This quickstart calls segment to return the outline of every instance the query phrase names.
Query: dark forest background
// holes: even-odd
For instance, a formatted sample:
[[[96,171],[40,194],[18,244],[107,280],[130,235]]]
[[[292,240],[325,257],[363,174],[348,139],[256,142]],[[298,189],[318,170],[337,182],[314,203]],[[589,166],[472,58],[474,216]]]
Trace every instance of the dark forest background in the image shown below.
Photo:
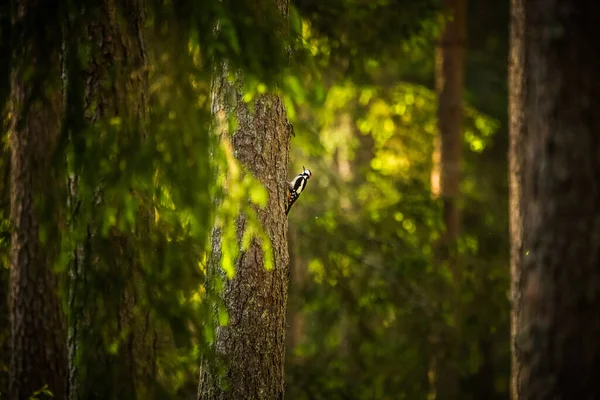
[[[0,263],[0,397],[91,399],[316,399],[499,399],[594,398],[593,372],[600,359],[594,339],[599,332],[598,215],[598,120],[593,112],[600,90],[594,74],[600,63],[589,33],[600,20],[600,7],[584,0],[568,1],[365,0],[123,0],[14,0],[0,5]],[[288,183],[305,167],[313,172],[288,217],[284,212]]]

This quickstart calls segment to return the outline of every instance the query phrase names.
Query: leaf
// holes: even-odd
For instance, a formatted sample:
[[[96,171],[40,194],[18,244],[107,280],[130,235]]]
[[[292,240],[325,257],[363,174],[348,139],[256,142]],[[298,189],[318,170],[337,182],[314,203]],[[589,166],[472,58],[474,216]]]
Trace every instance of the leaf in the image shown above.
[[[264,235],[262,242],[262,247],[264,254],[264,268],[269,271],[273,269],[274,267],[273,249],[272,248],[271,243],[267,235]]]
[[[227,310],[223,309],[220,309],[218,313],[218,321],[220,326],[224,326],[228,325],[229,320],[229,316]]]
[[[257,205],[262,208],[266,206],[268,198],[268,194],[267,191],[261,184],[257,183],[250,187],[250,200]]]
[[[228,278],[228,279],[232,279],[234,275],[235,271],[233,260],[229,254],[229,253],[225,251],[223,252],[222,263],[222,267],[224,271],[225,271]]]

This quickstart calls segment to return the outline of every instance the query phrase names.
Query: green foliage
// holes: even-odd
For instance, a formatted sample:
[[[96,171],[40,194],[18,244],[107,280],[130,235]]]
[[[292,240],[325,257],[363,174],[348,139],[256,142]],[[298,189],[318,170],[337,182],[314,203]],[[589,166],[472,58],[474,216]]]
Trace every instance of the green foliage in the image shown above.
[[[29,398],[29,400],[39,400],[45,398],[54,398],[54,396],[50,390],[48,389],[48,385],[44,385],[41,389],[36,390]]]
[[[137,390],[159,390],[164,398],[180,395],[192,389],[200,357],[212,341],[212,314],[215,307],[221,310],[218,300],[205,278],[212,226],[222,229],[223,252],[222,266],[230,279],[235,272],[233,266],[239,250],[235,221],[241,211],[247,216],[248,228],[241,242],[242,250],[254,237],[261,242],[265,251],[265,268],[273,268],[272,249],[267,236],[258,222],[252,205],[265,206],[267,193],[250,175],[242,173],[230,150],[211,132],[214,122],[211,112],[211,65],[223,58],[245,71],[253,81],[271,84],[282,69],[275,53],[285,54],[284,37],[270,34],[275,25],[262,18],[278,11],[267,1],[258,8],[250,8],[250,2],[212,2],[200,9],[191,2],[150,2],[148,32],[150,69],[133,74],[148,74],[148,110],[140,110],[135,96],[122,98],[119,93],[126,93],[127,83],[116,73],[106,85],[114,85],[116,96],[108,102],[100,97],[85,106],[84,71],[91,59],[98,59],[96,44],[81,41],[84,20],[70,18],[65,25],[67,90],[65,119],[54,171],[66,185],[56,188],[57,201],[46,202],[48,214],[64,207],[66,218],[57,270],[64,278],[64,303],[79,340],[77,362],[80,394],[112,398],[118,385],[128,397],[126,366],[129,362],[128,347],[140,340],[137,330],[143,324],[161,339],[147,360],[158,365],[158,382],[141,383],[152,387]],[[217,323],[227,323],[227,315],[218,310]],[[91,7],[83,13],[84,18],[94,18],[95,9]],[[122,23],[127,25],[126,9],[117,9],[117,13],[123,13]],[[87,116],[104,111],[90,123]],[[111,101],[119,111],[115,115],[110,110]],[[77,4],[72,3],[71,15],[76,15]],[[50,217],[45,225],[50,226],[56,221]],[[218,20],[218,34],[211,33]],[[108,380],[112,385],[97,385]]]
[[[284,24],[272,0],[174,1],[148,0],[145,31],[149,69],[136,72],[148,80],[146,120],[138,120],[133,93],[119,99],[119,113],[92,120],[85,116],[103,106],[97,101],[86,104],[83,71],[98,50],[82,39],[79,2],[68,1],[61,12],[64,41],[66,108],[52,173],[58,183],[48,188],[44,236],[59,254],[55,268],[62,281],[63,304],[71,324],[80,323],[79,380],[101,389],[100,398],[127,398],[129,347],[149,325],[157,333],[147,362],[156,368],[156,381],[139,390],[167,399],[195,395],[199,362],[214,339],[214,326],[231,322],[216,294],[235,273],[235,258],[254,238],[263,245],[266,269],[273,266],[271,242],[256,218],[256,209],[265,206],[269,193],[236,162],[225,133],[235,131],[236,120],[216,121],[211,110],[213,67],[222,60],[244,73],[244,102],[271,89],[282,95],[295,129],[292,175],[304,164],[314,175],[289,220],[301,237],[297,253],[308,276],[291,299],[308,323],[302,340],[290,350],[286,397],[293,399],[372,399],[425,398],[430,357],[435,350],[428,337],[437,326],[459,327],[462,381],[469,383],[463,398],[489,398],[477,394],[485,367],[498,370],[492,377],[506,387],[508,366],[507,233],[504,130],[505,106],[500,45],[494,45],[494,56],[486,56],[484,50],[501,39],[486,31],[486,19],[474,24],[478,53],[468,60],[463,197],[464,232],[457,246],[464,268],[460,301],[466,313],[454,321],[445,290],[452,283],[447,270],[433,266],[433,248],[441,228],[441,204],[431,193],[433,141],[436,133],[436,96],[432,88],[434,38],[441,28],[440,3],[434,0],[412,1],[296,0],[289,6],[289,24]],[[206,271],[213,234],[218,231],[222,245],[221,264],[225,276],[207,282]],[[7,267],[9,246],[8,201],[0,210],[0,261]],[[8,97],[12,57],[0,57],[0,108]],[[1,23],[0,54],[12,54],[9,24]],[[7,154],[2,155],[3,201],[7,200]],[[134,294],[132,312],[123,318],[124,293]],[[245,235],[239,239],[236,228],[241,213],[247,220]],[[7,6],[0,6],[0,21],[10,20]],[[3,267],[2,282],[7,286],[8,270]],[[122,82],[116,66],[113,84]],[[90,17],[91,4],[81,18]],[[122,17],[131,10],[117,8]],[[34,82],[45,76],[33,73]]]
[[[312,53],[317,59],[317,63],[326,68],[331,66],[344,75],[350,74],[364,79],[380,62],[387,62],[399,56],[402,44],[408,41],[433,35],[439,25],[437,21],[441,3],[437,0],[398,1],[380,0],[367,2],[356,0],[333,0],[325,3],[317,0],[294,0],[299,15],[292,18],[296,25],[300,25],[295,18],[302,18],[308,22],[303,37]]]
[[[292,399],[356,399],[427,398],[430,356],[444,349],[444,344],[433,345],[429,336],[441,327],[450,326],[458,329],[462,398],[501,398],[507,394],[509,362],[508,339],[506,196],[504,184],[506,163],[498,160],[498,136],[502,131],[503,110],[489,107],[485,97],[470,95],[477,86],[467,87],[468,95],[464,110],[465,159],[461,201],[464,218],[464,232],[456,246],[465,271],[460,282],[453,283],[449,270],[435,266],[432,250],[442,228],[441,204],[431,193],[432,158],[437,125],[436,117],[437,99],[433,89],[433,44],[426,35],[404,41],[400,50],[405,57],[394,60],[383,58],[359,79],[324,79],[326,96],[318,108],[300,107],[296,108],[296,131],[303,133],[294,139],[293,159],[299,160],[294,169],[310,163],[313,177],[289,223],[297,227],[301,243],[295,251],[308,275],[303,282],[291,282],[302,289],[291,295],[292,313],[298,313],[305,322],[301,340],[288,352],[288,397]],[[451,312],[456,305],[445,296],[449,286],[460,287],[459,304],[464,313],[457,321]],[[337,70],[322,75],[338,78]],[[480,107],[494,113],[481,113]]]
[[[309,387],[324,398],[375,398],[382,398],[391,393],[402,398],[421,397],[426,392],[427,354],[429,350],[428,334],[433,324],[443,323],[444,299],[436,295],[447,282],[444,271],[433,267],[432,248],[440,229],[441,208],[431,194],[429,180],[435,130],[435,95],[423,87],[402,83],[386,90],[370,87],[363,88],[347,85],[331,88],[322,111],[324,124],[320,138],[323,155],[310,161],[317,179],[303,196],[303,215],[297,218],[315,223],[301,225],[302,246],[299,252],[309,257],[308,269],[315,283],[307,283],[304,310],[305,319],[320,321],[307,333],[308,341],[300,345],[296,354],[311,365],[322,365],[321,369],[304,374],[305,370],[291,369],[291,398],[304,398],[297,389]],[[483,141],[494,121],[473,111],[475,121],[467,120],[467,126],[473,125],[473,136]],[[338,165],[344,161],[340,153],[351,160],[352,176],[344,176]],[[368,136],[370,144],[366,158],[357,153],[365,151],[365,145],[360,143],[360,136]],[[412,367],[399,369],[395,365],[395,359],[401,359]],[[347,113],[359,116],[353,122],[343,123]],[[484,120],[483,131],[477,128],[476,117]],[[340,379],[338,385],[330,388],[332,375]],[[325,383],[315,379],[316,374],[329,377]],[[318,202],[312,193],[320,193]]]

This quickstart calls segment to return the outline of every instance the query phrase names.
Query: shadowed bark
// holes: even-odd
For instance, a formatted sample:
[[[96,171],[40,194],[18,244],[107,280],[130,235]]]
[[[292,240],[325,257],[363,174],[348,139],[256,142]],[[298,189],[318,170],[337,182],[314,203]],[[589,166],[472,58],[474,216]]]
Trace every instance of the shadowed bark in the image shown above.
[[[102,209],[104,201],[104,188],[101,182],[85,182],[87,189],[95,191],[95,198],[80,199],[78,193],[82,177],[77,174],[88,167],[85,160],[80,160],[73,168],[77,172],[70,177],[71,201],[73,210],[86,209],[84,213],[76,214],[77,223],[86,227],[87,235],[75,251],[71,274],[70,304],[72,313],[70,324],[69,347],[70,352],[69,399],[149,398],[155,379],[155,330],[147,310],[141,310],[136,285],[139,278],[135,271],[136,253],[130,232],[121,232],[116,228],[111,229],[106,239],[99,233],[102,222]],[[143,30],[144,14],[144,0],[94,0],[86,3],[81,14],[71,21],[71,37],[66,38],[74,50],[66,57],[71,69],[75,68],[66,83],[68,93],[75,97],[67,99],[71,108],[81,107],[81,114],[73,118],[83,118],[83,126],[102,127],[98,130],[73,131],[70,139],[84,155],[83,135],[105,135],[101,129],[109,126],[110,119],[120,118],[122,128],[117,139],[124,149],[144,138],[147,110],[147,64]],[[147,234],[149,215],[141,210],[137,218],[141,235]],[[112,277],[109,287],[97,288],[106,273]],[[69,61],[68,57],[86,57],[82,66],[76,66],[78,59]],[[109,346],[119,339],[115,355],[108,351]],[[82,105],[74,104],[80,100],[75,96],[81,96]]]
[[[51,14],[59,6],[53,1],[20,0],[15,3],[15,39],[20,45],[14,49],[13,55],[11,100],[12,106],[10,142],[11,150],[11,222],[13,227],[11,254],[10,289],[10,311],[12,324],[10,378],[10,399],[19,400],[26,399],[46,385],[57,399],[64,398],[67,366],[64,317],[61,311],[57,291],[57,279],[52,269],[57,252],[55,241],[49,240],[50,230],[54,224],[43,212],[43,206],[52,200],[52,184],[51,163],[59,132],[62,109],[60,79],[60,64],[58,51],[60,47],[60,30],[57,15]]]
[[[569,1],[565,0],[532,1],[516,0],[513,4],[511,67],[511,222],[513,293],[513,399],[600,399],[600,387],[597,382],[600,365],[600,208],[600,135],[600,82],[597,77],[600,66],[600,54],[594,34],[600,21],[600,3],[588,0]]]

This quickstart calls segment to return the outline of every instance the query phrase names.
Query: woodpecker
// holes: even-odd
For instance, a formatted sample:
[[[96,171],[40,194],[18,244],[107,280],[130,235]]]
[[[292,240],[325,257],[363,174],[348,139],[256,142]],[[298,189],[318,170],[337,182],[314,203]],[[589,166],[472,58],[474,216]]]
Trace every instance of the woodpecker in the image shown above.
[[[312,176],[311,171],[307,169],[303,166],[303,172],[297,175],[288,185],[288,190],[286,210],[286,214],[287,216],[292,206],[299,197],[302,192],[305,188],[308,180]]]

